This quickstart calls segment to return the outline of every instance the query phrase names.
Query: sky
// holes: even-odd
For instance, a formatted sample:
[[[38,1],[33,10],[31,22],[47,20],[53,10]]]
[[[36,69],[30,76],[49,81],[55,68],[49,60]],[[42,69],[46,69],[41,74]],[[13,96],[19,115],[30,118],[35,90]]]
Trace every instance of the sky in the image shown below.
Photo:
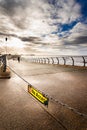
[[[0,53],[5,53],[7,48],[8,53],[12,53],[19,54],[17,53],[23,54],[21,53],[28,54],[51,55],[87,55],[87,0],[0,0]],[[5,39],[7,36],[8,40],[6,41]]]

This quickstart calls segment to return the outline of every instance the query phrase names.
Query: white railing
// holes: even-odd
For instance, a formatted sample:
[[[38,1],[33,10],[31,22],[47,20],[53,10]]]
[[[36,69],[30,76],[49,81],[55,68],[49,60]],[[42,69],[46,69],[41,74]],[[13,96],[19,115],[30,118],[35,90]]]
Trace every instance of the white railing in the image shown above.
[[[44,57],[40,56],[22,56],[21,59],[28,62],[38,63],[47,64],[56,64],[65,65],[78,66],[82,66],[86,67],[87,65],[87,56],[42,56]]]

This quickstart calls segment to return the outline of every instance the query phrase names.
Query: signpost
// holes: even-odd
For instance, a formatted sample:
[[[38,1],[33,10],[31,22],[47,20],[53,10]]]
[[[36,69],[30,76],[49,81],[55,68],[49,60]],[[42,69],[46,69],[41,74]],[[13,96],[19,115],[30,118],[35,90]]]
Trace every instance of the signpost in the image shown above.
[[[33,96],[39,101],[43,104],[45,105],[49,105],[48,104],[49,99],[43,94],[37,90],[33,87],[29,85],[28,86],[28,92]]]

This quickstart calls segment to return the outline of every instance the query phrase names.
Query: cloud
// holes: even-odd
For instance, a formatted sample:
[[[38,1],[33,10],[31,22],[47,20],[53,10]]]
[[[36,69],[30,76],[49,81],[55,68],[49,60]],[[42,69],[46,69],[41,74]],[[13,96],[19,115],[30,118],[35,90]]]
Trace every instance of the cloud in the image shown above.
[[[73,26],[75,27],[71,30],[71,33],[74,33],[82,35],[87,35],[87,25],[83,23],[79,22],[75,25],[77,26]]]
[[[71,22],[79,18],[80,16],[80,6],[77,4],[76,4],[74,0],[70,1],[71,0],[66,0],[66,2],[63,0],[56,0],[56,3],[53,5],[49,3],[52,3],[52,0],[48,1],[44,0],[39,0],[38,2],[35,0],[2,0],[0,3],[2,10],[1,10],[7,18],[7,23],[11,23],[12,24],[8,26],[10,27],[13,23],[13,29],[14,27],[17,31],[17,28],[22,30],[26,33],[24,34],[33,35],[40,35],[38,36],[45,34],[49,34],[54,31],[57,31],[60,26],[58,28],[58,23],[60,24],[67,23]],[[56,24],[57,22],[57,26]],[[20,30],[19,31],[20,33]]]
[[[16,37],[22,40],[20,41],[22,42],[28,46],[31,46],[31,50],[33,48],[38,51],[39,50],[40,52],[40,49],[46,50],[46,49],[51,51],[53,47],[53,51],[57,50],[72,49],[72,51],[76,44],[76,48],[77,46],[77,44],[86,44],[87,29],[87,25],[80,22],[79,23],[81,16],[82,18],[81,9],[81,5],[79,4],[74,0],[38,0],[40,1],[34,0],[0,0],[0,35],[11,37]],[[62,31],[62,26],[60,25],[67,24],[72,24],[73,21],[75,21],[78,23],[71,29],[66,31]]]
[[[29,42],[36,43],[40,41],[41,41],[39,37],[20,37],[21,40],[25,42]]]
[[[0,2],[0,6],[4,9],[5,13],[12,16],[15,14],[16,10],[16,9],[20,8],[24,8],[22,9],[26,8],[27,4],[28,3],[30,3],[26,0],[24,1],[22,0],[1,0]]]
[[[10,37],[10,36],[13,37],[19,37],[15,34],[8,34],[0,32],[0,36],[4,36],[7,37],[5,36]]]
[[[78,36],[74,42],[75,43],[80,44],[84,44],[84,42],[87,46],[87,36],[79,36],[79,38]]]
[[[68,41],[74,41],[72,42],[78,41],[78,43],[79,45],[79,41],[81,43],[87,43],[86,39],[87,35],[87,25],[80,22],[76,24],[73,28],[73,29],[70,30],[68,34],[69,34],[67,38]],[[82,42],[81,38],[82,39],[84,40]],[[81,39],[81,42],[80,41]]]
[[[15,27],[22,29],[26,28],[25,27],[25,23],[23,21],[27,20],[26,19],[26,9],[29,4],[29,1],[28,0],[22,1],[24,0],[4,0],[0,1],[0,10],[6,19],[6,20],[10,20],[6,23],[12,23],[13,28],[17,28]]]
[[[67,1],[63,0],[56,0],[55,5],[53,9],[51,14],[52,14],[54,18],[55,15],[56,21],[57,22],[63,24],[67,23],[71,23],[71,22],[79,19],[81,15],[80,10],[81,8],[79,4],[74,1],[76,0],[65,0]]]

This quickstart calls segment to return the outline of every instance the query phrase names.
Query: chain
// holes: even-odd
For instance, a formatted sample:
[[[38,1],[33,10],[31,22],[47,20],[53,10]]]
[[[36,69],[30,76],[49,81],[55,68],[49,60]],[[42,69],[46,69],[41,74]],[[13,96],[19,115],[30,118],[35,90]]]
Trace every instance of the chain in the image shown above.
[[[58,104],[59,104],[64,107],[72,111],[78,115],[83,117],[87,118],[87,115],[78,111],[78,110],[74,108],[69,106],[69,105],[64,103],[59,100],[55,99],[50,96],[46,95],[48,98],[49,96],[49,100],[56,102]]]
[[[38,91],[40,92],[44,95],[50,100],[55,102],[60,105],[70,110],[76,114],[82,117],[83,117],[87,118],[87,115],[78,111],[78,110],[74,108],[69,106],[69,105],[64,103],[59,100],[55,99],[52,97],[39,90]],[[32,86],[30,83],[23,78],[10,67],[8,66],[11,70],[13,73],[14,73],[25,82],[29,85]],[[38,89],[34,87],[36,90]]]

